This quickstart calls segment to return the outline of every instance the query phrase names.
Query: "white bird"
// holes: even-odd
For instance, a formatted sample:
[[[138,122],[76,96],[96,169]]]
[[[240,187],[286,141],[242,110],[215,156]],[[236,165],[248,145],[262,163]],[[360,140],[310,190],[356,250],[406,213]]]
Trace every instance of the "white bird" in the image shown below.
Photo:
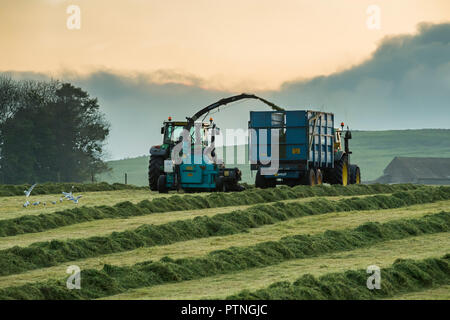
[[[32,191],[37,184],[38,183],[36,183],[32,185],[29,189],[24,191],[25,196],[28,197],[29,197]]]
[[[62,194],[63,194],[65,199],[72,200],[69,198],[72,198],[72,192],[68,193],[66,192],[62,192]]]
[[[68,199],[74,201],[75,204],[78,204],[79,199],[83,196],[81,195],[80,195],[75,198],[73,197],[70,199]]]
[[[61,197],[59,201],[61,202],[59,203],[63,202],[63,198]]]
[[[23,204],[23,208],[24,206],[25,208],[29,206],[31,204],[29,203],[31,202],[27,201]]]

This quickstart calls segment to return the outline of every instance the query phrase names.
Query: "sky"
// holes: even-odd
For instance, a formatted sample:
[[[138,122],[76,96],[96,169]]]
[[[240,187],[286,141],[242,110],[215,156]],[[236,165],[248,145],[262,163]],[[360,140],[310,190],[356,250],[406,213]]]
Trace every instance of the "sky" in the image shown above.
[[[288,108],[319,109],[337,113],[337,118],[350,124],[354,129],[371,130],[417,128],[450,128],[450,0],[243,0],[126,0],[0,0],[0,72],[27,79],[59,79],[77,84],[98,98],[103,111],[112,124],[108,145],[109,157],[114,159],[147,154],[150,145],[158,143],[160,123],[169,115],[182,119],[202,107],[228,95],[243,92],[254,92]],[[246,102],[223,110],[216,115],[223,127],[245,128],[249,110],[265,110],[257,102]],[[68,19],[73,23],[73,11],[66,13],[71,4],[80,8],[80,28],[68,29]],[[379,10],[379,17],[370,10],[374,4]]]
[[[64,72],[90,73],[97,70],[110,70],[121,74],[154,73],[152,81],[163,82],[172,81],[201,84],[204,88],[228,90],[252,90],[275,89],[285,81],[330,74],[365,60],[376,48],[379,41],[386,35],[415,32],[419,22],[444,22],[450,20],[450,1],[444,0],[194,0],[0,0],[0,36],[4,45],[0,53],[0,70],[28,71],[48,73],[57,76]],[[367,8],[374,4],[380,7],[381,29],[368,29],[367,24]],[[77,5],[80,9],[81,29],[67,29],[67,20],[70,15],[65,12],[70,5]]]

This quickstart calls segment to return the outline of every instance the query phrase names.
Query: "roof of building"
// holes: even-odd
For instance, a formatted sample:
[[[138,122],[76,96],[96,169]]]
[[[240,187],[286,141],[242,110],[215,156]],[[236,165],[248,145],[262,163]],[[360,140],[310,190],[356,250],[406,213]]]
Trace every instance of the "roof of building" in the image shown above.
[[[450,179],[450,158],[427,158],[405,157],[395,157],[384,171],[384,174],[393,177],[407,177],[419,179]]]

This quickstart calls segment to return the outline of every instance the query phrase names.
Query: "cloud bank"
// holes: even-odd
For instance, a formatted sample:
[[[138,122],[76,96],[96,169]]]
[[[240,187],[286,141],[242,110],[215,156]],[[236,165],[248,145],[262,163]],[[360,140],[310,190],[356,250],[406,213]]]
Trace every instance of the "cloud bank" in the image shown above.
[[[276,91],[256,92],[260,95],[288,109],[310,109],[334,112],[338,121],[344,121],[355,129],[367,130],[433,128],[450,128],[450,24],[420,24],[416,35],[399,35],[384,39],[370,58],[360,64],[328,76],[322,76],[309,79],[286,82]],[[131,156],[147,154],[150,146],[160,142],[159,126],[169,115],[176,119],[182,119],[193,114],[201,108],[219,99],[236,93],[203,89],[202,85],[206,81],[192,76],[169,71],[160,71],[156,73],[127,76],[107,71],[98,71],[85,76],[80,76],[68,73],[61,76],[62,80],[72,82],[88,91],[93,96],[98,97],[101,106],[112,125],[111,134],[108,141],[108,149],[112,158],[116,159]],[[255,101],[249,101],[225,108],[213,116],[222,128],[247,128],[248,110],[266,110],[265,106]],[[48,79],[47,75],[28,73],[10,73],[16,78]]]

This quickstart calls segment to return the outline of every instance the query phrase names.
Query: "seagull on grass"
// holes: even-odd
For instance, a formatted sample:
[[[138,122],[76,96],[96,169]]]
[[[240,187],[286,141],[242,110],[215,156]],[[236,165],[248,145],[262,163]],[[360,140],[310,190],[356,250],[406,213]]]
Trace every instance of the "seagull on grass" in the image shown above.
[[[68,200],[70,200],[74,201],[75,204],[78,204],[79,200],[82,196],[83,195],[80,195],[76,197],[77,198],[72,197]]]
[[[73,200],[70,198],[73,198],[73,193],[74,185],[73,187],[72,185],[71,190],[68,194],[67,192],[62,192],[62,195],[63,193],[65,199],[69,200]]]

